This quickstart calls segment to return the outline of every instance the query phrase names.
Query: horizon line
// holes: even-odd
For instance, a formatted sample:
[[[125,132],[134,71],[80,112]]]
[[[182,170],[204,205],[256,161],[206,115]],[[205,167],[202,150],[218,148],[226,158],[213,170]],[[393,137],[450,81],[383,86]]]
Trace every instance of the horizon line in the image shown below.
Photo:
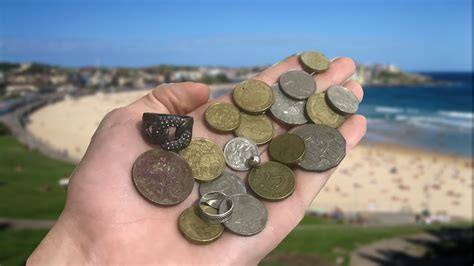
[[[138,65],[132,65],[128,66],[120,65],[107,64],[101,65],[92,64],[78,65],[69,65],[39,61],[16,61],[4,60],[0,59],[0,64],[6,63],[11,64],[39,64],[48,65],[53,67],[68,68],[134,68],[132,69],[148,68],[158,66],[165,66],[192,67],[210,67],[233,68],[246,68],[261,67],[265,67],[274,65],[270,63],[255,65],[225,66],[227,65],[189,64],[167,63],[158,63],[136,66]],[[446,69],[442,70],[436,69],[421,69],[423,70],[404,69],[400,68],[400,70],[410,72],[467,72],[474,73],[474,70],[471,65],[471,69]],[[393,65],[399,67],[398,65],[391,63],[383,63],[379,62],[371,63],[359,63],[356,60],[356,65],[374,65],[378,64],[385,65]]]

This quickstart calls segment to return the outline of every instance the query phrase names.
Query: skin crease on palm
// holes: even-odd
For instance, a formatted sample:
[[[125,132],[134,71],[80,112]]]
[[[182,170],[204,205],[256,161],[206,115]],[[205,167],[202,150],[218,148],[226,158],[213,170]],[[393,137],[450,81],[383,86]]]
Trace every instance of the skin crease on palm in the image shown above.
[[[142,153],[153,148],[145,142],[140,134],[141,118],[143,112],[186,114],[194,117],[193,137],[206,137],[222,147],[234,135],[213,133],[206,125],[203,116],[207,107],[214,102],[231,102],[230,94],[208,102],[209,90],[205,84],[186,82],[162,85],[130,105],[114,110],[106,115],[93,137],[85,155],[73,173],[71,178],[64,210],[55,225],[28,260],[28,264],[158,264],[211,264],[234,265],[255,265],[284,239],[303,217],[306,209],[322,188],[335,169],[322,173],[306,172],[295,168],[296,189],[292,196],[280,202],[264,202],[269,214],[266,228],[259,234],[249,237],[239,236],[226,231],[217,241],[207,245],[194,245],[185,240],[178,229],[177,220],[183,210],[193,205],[198,198],[198,184],[196,183],[193,192],[183,203],[170,207],[163,207],[151,204],[139,195],[131,180],[131,168],[136,158]],[[323,91],[331,85],[341,84],[351,90],[362,101],[363,92],[359,84],[347,79],[355,72],[355,65],[351,58],[341,58],[333,59],[327,72],[316,75],[317,92]],[[360,115],[352,115],[339,129],[347,143],[347,151],[354,147],[366,132],[366,119]],[[276,82],[281,74],[291,69],[301,69],[297,56],[291,56],[261,72],[256,78],[270,85]],[[288,129],[273,121],[276,136]],[[269,160],[265,146],[260,146],[263,162]],[[241,172],[237,174],[243,178],[247,173]]]

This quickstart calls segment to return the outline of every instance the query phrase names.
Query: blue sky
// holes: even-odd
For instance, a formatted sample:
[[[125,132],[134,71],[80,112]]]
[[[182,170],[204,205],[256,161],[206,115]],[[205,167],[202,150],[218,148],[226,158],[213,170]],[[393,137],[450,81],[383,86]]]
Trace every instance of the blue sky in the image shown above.
[[[110,66],[144,66],[163,63],[201,65],[247,66],[274,63],[290,54],[305,50],[320,50],[329,57],[350,56],[360,63],[393,63],[405,69],[419,71],[472,70],[472,0],[426,0],[302,1],[139,1],[102,0],[92,1],[58,0],[0,0],[0,60],[20,62],[36,61],[71,66],[95,65]]]

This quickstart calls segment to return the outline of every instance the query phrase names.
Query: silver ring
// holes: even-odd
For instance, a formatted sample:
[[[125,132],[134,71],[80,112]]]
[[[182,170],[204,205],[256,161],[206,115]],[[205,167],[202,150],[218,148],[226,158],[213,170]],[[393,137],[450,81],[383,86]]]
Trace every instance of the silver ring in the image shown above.
[[[222,192],[214,191],[213,192],[209,192],[205,194],[200,198],[199,203],[199,216],[205,221],[210,224],[218,224],[226,222],[230,219],[232,214],[234,205],[232,200]],[[225,201],[227,205],[227,209],[225,212],[216,214],[210,213],[202,206],[209,206],[214,208],[220,205],[222,201]]]

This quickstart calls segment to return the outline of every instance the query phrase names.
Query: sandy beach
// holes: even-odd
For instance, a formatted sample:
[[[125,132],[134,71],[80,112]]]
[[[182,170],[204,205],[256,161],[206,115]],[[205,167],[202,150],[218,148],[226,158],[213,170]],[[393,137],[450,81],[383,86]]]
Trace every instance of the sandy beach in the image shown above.
[[[353,150],[346,158],[310,207],[314,210],[331,211],[338,207],[344,211],[371,212],[396,212],[403,211],[420,212],[424,209],[429,209],[432,213],[472,219],[472,203],[473,181],[472,174],[473,164],[472,160],[452,155],[447,155],[410,148],[392,145],[380,145],[362,144]],[[89,143],[91,137],[104,115],[112,109],[125,105],[144,95],[147,91],[136,91],[111,94],[101,93],[76,99],[70,98],[47,106],[38,110],[30,116],[30,122],[27,126],[27,130],[36,138],[46,143],[56,150],[67,152],[70,157],[77,161],[81,159]]]

